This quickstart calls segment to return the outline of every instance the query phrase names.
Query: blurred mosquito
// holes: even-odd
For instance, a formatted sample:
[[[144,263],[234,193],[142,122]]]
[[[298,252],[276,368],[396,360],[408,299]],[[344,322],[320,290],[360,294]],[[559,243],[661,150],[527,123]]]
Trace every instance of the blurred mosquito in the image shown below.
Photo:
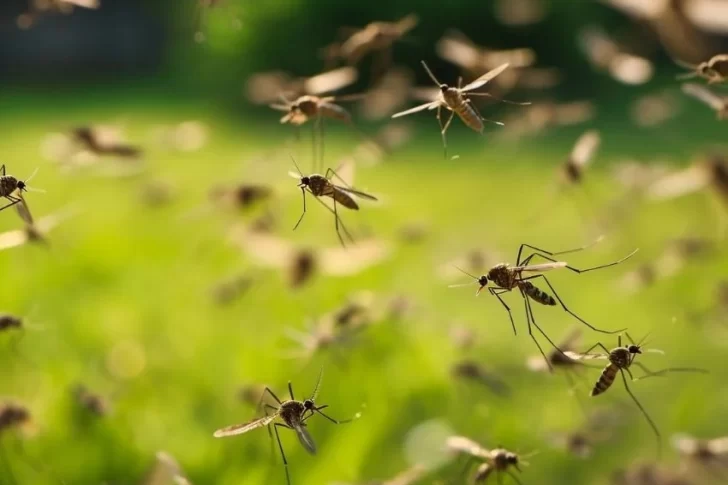
[[[562,166],[560,171],[565,182],[570,185],[576,185],[582,182],[585,172],[599,147],[601,140],[599,132],[595,130],[590,130],[581,135],[577,140],[567,160]]]
[[[385,480],[370,480],[362,483],[359,485],[411,485],[417,482],[425,476],[428,470],[424,466],[416,464],[401,472],[392,478]],[[329,485],[351,485],[338,482],[334,482]]]
[[[703,103],[716,112],[717,120],[724,120],[728,119],[728,97],[719,95],[702,85],[691,83],[682,84],[682,92],[694,98]]]
[[[615,80],[628,85],[641,85],[650,81],[654,74],[654,66],[650,60],[627,52],[611,38],[607,34],[603,29],[591,26],[583,29],[579,36],[579,42],[589,61],[596,69],[608,72]]]
[[[18,203],[25,204],[23,196],[23,192],[32,191],[42,192],[41,190],[29,188],[28,184],[37,173],[38,169],[35,170],[31,176],[24,181],[20,180],[13,176],[6,174],[6,166],[3,164],[0,168],[0,196],[6,199],[10,202],[1,208],[0,206],[0,211],[8,208]],[[25,218],[30,212],[25,208],[26,213],[21,213],[21,217]]]
[[[593,398],[607,391],[612,385],[618,374],[621,374],[626,391],[645,417],[657,438],[659,455],[661,451],[661,435],[658,428],[645,409],[630,389],[625,373],[629,375],[631,381],[637,381],[648,377],[661,376],[669,372],[690,372],[707,373],[705,369],[691,368],[667,368],[653,372],[640,362],[635,362],[636,356],[643,353],[644,342],[647,336],[637,344],[626,331],[625,335],[631,344],[622,345],[622,336],[618,335],[618,346],[609,351],[602,343],[597,343],[582,354],[570,352],[566,355],[576,360],[584,360],[597,359],[610,361],[605,367],[590,394]],[[635,379],[630,369],[633,365],[638,367],[646,374]],[[601,348],[605,352],[602,354],[594,354],[590,352],[597,348]],[[656,349],[649,349],[645,352],[665,353],[663,351]]]
[[[87,126],[81,126],[71,130],[71,137],[73,141],[85,150],[97,156],[115,156],[120,158],[133,159],[139,157],[142,152],[141,148],[127,143],[120,140],[118,133],[108,128]]]
[[[190,485],[189,481],[185,476],[182,469],[176,460],[168,453],[161,451],[156,453],[155,461],[146,474],[140,485]]]
[[[0,251],[20,246],[29,243],[39,243],[48,244],[47,237],[48,233],[60,224],[74,215],[76,211],[70,208],[64,209],[43,217],[36,221],[32,217],[27,207],[27,205],[24,200],[23,203],[16,205],[18,211],[25,224],[25,228],[0,233]]]
[[[445,157],[447,159],[447,150],[446,133],[455,114],[471,129],[482,134],[484,129],[484,121],[489,121],[502,126],[503,123],[483,118],[477,108],[473,105],[469,96],[484,96],[493,97],[488,93],[472,93],[471,91],[482,87],[497,76],[507,69],[509,65],[505,63],[481,76],[474,81],[464,86],[453,87],[439,82],[425,62],[421,61],[424,68],[431,79],[439,87],[440,92],[435,100],[408,110],[394,114],[391,118],[397,118],[426,110],[437,109],[437,120],[440,125]],[[451,112],[447,120],[443,125],[441,114],[443,108]],[[520,103],[508,102],[512,104],[527,105],[531,103]]]
[[[479,460],[483,462],[477,469],[473,477],[473,483],[484,482],[491,474],[495,473],[499,484],[502,483],[501,473],[507,473],[517,484],[522,485],[522,483],[516,474],[513,473],[512,468],[521,473],[520,464],[529,465],[519,455],[503,448],[497,448],[492,450],[486,449],[476,442],[468,438],[461,436],[450,436],[446,442],[446,448],[450,451],[455,453],[467,455],[470,461]]]
[[[728,80],[728,54],[719,54],[704,62],[697,64],[692,64],[679,60],[674,61],[680,66],[693,71],[685,74],[680,75],[676,78],[682,80],[697,77],[705,79],[710,84],[722,83]]]
[[[237,208],[243,210],[248,209],[260,202],[268,200],[272,197],[274,192],[272,187],[260,184],[244,183],[231,186],[217,186],[212,188],[209,193],[210,199],[225,206]]]
[[[507,311],[514,333],[517,333],[510,307],[506,304],[500,295],[518,288],[524,303],[529,335],[536,345],[548,366],[552,370],[551,362],[542,349],[532,332],[532,325],[541,333],[554,348],[563,353],[541,328],[536,322],[530,303],[531,299],[540,304],[550,306],[560,305],[565,311],[585,325],[595,331],[607,334],[615,334],[624,331],[624,329],[612,331],[603,330],[595,327],[577,315],[566,306],[553,287],[543,272],[556,269],[565,268],[580,274],[617,265],[632,257],[638,251],[637,249],[623,258],[613,262],[584,269],[575,268],[562,261],[557,261],[552,257],[584,250],[599,242],[601,238],[593,243],[578,248],[557,252],[547,251],[528,244],[521,244],[517,255],[515,267],[507,263],[501,263],[492,267],[487,274],[478,277],[461,270],[465,274],[474,279],[479,286],[476,296],[486,287],[490,294],[496,297]],[[549,295],[535,286],[532,281],[540,277],[547,284],[554,296]],[[530,265],[531,261],[535,256],[550,261],[544,264]],[[524,248],[536,251],[521,260]],[[467,285],[450,285],[450,287],[461,287]],[[524,276],[524,272],[534,274],[530,276]],[[492,282],[495,286],[488,287],[488,282]]]
[[[565,433],[552,433],[549,440],[554,447],[562,449],[574,456],[584,459],[591,457],[597,444],[605,442],[614,437],[620,427],[627,426],[621,412],[610,409],[591,413],[587,415],[586,422],[576,429]]]
[[[213,301],[219,305],[228,305],[240,298],[248,292],[254,283],[254,279],[248,275],[244,274],[238,274],[227,278],[215,284],[210,291]]]
[[[348,185],[346,181],[338,175],[336,171],[330,168],[326,172],[325,176],[318,174],[304,175],[300,170],[294,159],[293,161],[298,173],[289,172],[290,176],[300,180],[298,186],[301,190],[303,199],[303,211],[299,219],[294,227],[294,230],[298,227],[306,213],[306,191],[313,195],[321,204],[334,214],[336,231],[342,246],[345,246],[344,240],[341,233],[342,230],[350,241],[354,242],[353,238],[339,217],[337,207],[337,202],[348,209],[355,210],[359,210],[359,206],[353,196],[377,202],[377,198],[369,194],[357,190]],[[320,197],[330,197],[333,201],[333,210],[321,200]],[[331,182],[332,177],[336,177],[343,185],[337,185]]]
[[[720,154],[696,157],[691,166],[683,170],[673,172],[659,178],[648,187],[647,194],[652,200],[668,200],[710,188],[728,204],[728,160]]]
[[[712,473],[717,478],[725,479],[728,471],[728,437],[722,437],[711,439],[699,439],[686,434],[677,434],[670,439],[673,446],[683,458],[687,459],[692,464],[697,465]]]
[[[487,369],[482,365],[474,361],[467,359],[456,362],[451,368],[451,374],[456,378],[465,380],[482,385],[489,389],[492,393],[502,396],[507,396],[511,393],[511,389],[507,382],[497,375],[497,373]]]
[[[108,400],[99,394],[93,392],[80,383],[72,388],[72,394],[74,399],[81,409],[97,417],[103,417],[109,414],[111,406]]]
[[[354,419],[337,420],[322,412],[328,405],[319,406],[315,404],[323,375],[323,368],[320,373],[315,387],[310,397],[301,402],[295,399],[291,381],[288,382],[288,387],[290,399],[281,401],[267,386],[264,391],[273,398],[279,407],[264,402],[265,416],[253,420],[246,423],[233,425],[215,431],[213,436],[217,438],[239,435],[264,426],[268,428],[269,435],[272,440],[271,424],[273,427],[285,470],[287,484],[291,483],[286,456],[278,432],[279,427],[294,430],[302,446],[312,455],[316,455],[316,446],[307,429],[307,421],[316,414],[321,415],[334,424],[342,424],[350,422]]]

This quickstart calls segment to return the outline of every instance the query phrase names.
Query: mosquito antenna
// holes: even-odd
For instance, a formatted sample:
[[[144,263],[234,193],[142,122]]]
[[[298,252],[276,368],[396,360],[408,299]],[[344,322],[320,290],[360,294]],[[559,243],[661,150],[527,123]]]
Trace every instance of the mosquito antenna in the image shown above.
[[[323,375],[323,366],[322,366],[318,377],[316,385],[312,394],[310,400],[315,402],[316,399],[318,394]]]
[[[468,272],[455,265],[453,265],[456,269],[476,280],[480,279],[479,278]]]
[[[427,65],[423,59],[421,63],[431,79],[435,82],[435,84],[440,88],[441,84],[434,75]]]
[[[698,64],[692,64],[681,60],[676,58],[673,58],[673,62],[679,66],[688,69],[692,70],[696,70],[698,68]]]
[[[26,184],[28,183],[34,178],[37,173],[39,169],[37,166],[35,169],[29,177],[24,181]]]
[[[677,75],[676,78],[678,80],[685,80],[694,78],[699,76],[700,75],[696,72],[688,72],[690,73],[686,73],[679,75]]]
[[[302,177],[304,176],[297,164],[292,154],[289,154],[290,157],[294,165],[298,172],[301,176]]]
[[[489,93],[482,92],[484,93],[468,93],[467,96],[481,96],[488,97],[497,101],[503,103],[521,106],[528,106],[533,104],[530,102],[518,102],[500,98]]]

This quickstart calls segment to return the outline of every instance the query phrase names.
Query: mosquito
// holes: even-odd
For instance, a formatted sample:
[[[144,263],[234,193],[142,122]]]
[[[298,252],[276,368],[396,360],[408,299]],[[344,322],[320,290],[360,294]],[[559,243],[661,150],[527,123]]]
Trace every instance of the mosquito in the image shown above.
[[[72,388],[72,394],[79,407],[91,414],[98,417],[103,417],[109,414],[111,405],[108,400],[102,396],[91,391],[86,386],[79,384]]]
[[[611,387],[618,374],[621,374],[626,391],[637,406],[651,427],[657,439],[658,447],[658,454],[661,454],[661,434],[657,426],[645,409],[630,389],[625,372],[633,382],[649,377],[662,376],[669,372],[690,372],[707,373],[705,369],[691,368],[667,368],[653,372],[640,362],[635,362],[637,355],[643,353],[645,337],[637,344],[628,333],[624,333],[630,343],[622,346],[622,336],[618,335],[618,346],[610,350],[599,342],[582,354],[570,352],[566,355],[577,360],[602,359],[610,361],[604,368],[599,378],[591,391],[590,395],[594,397],[604,393]],[[641,369],[646,374],[635,379],[630,369],[633,365]],[[601,354],[592,354],[591,351],[599,347],[605,352]],[[657,349],[649,349],[645,352],[665,353]]]
[[[484,74],[472,82],[464,86],[460,86],[460,80],[457,88],[439,82],[425,62],[421,62],[428,75],[440,90],[437,99],[408,110],[394,114],[391,118],[397,118],[426,110],[432,110],[437,109],[437,119],[440,126],[445,155],[447,159],[447,150],[446,133],[456,113],[465,125],[477,132],[482,134],[484,129],[484,121],[489,121],[502,126],[504,123],[485,119],[473,104],[469,96],[484,96],[493,97],[488,93],[472,93],[472,91],[485,85],[508,68],[509,64],[505,63]],[[447,120],[443,125],[441,114],[443,108],[451,112]],[[526,105],[531,103],[511,103],[513,104]]]
[[[599,132],[595,130],[590,130],[581,135],[577,140],[567,160],[561,167],[562,176],[567,183],[573,185],[579,184],[583,180],[584,174],[599,147],[601,140]]]
[[[530,303],[531,299],[540,304],[548,306],[554,306],[558,304],[569,314],[591,329],[600,333],[611,334],[622,333],[625,329],[611,331],[603,330],[593,326],[568,308],[559,296],[548,279],[543,273],[550,270],[565,268],[580,274],[617,265],[632,257],[639,249],[616,261],[584,269],[580,269],[569,265],[565,262],[552,259],[556,256],[580,251],[588,248],[599,242],[601,238],[588,245],[573,249],[557,252],[552,252],[527,244],[521,244],[517,255],[515,267],[507,263],[501,263],[494,266],[484,275],[478,277],[461,270],[465,274],[473,278],[479,286],[476,295],[480,294],[482,290],[487,288],[488,292],[499,300],[508,313],[514,334],[517,334],[514,320],[510,308],[500,296],[517,288],[524,302],[529,335],[538,348],[548,367],[552,370],[551,362],[532,333],[532,325],[541,333],[554,348],[563,353],[559,348],[541,328],[536,322]],[[541,277],[553,294],[553,297],[535,286],[532,281]],[[535,256],[550,261],[544,264],[530,265],[531,261]],[[523,248],[535,251],[522,259]],[[466,285],[450,285],[450,287],[461,287]],[[495,286],[487,286],[490,281]],[[524,273],[533,274],[525,277]]]
[[[190,481],[186,478],[182,469],[174,457],[165,452],[161,451],[156,453],[154,464],[149,469],[140,485],[158,485],[163,484],[190,485]]]
[[[293,161],[298,173],[289,172],[290,176],[300,180],[298,186],[301,190],[303,199],[303,211],[299,219],[293,229],[295,230],[300,224],[306,212],[306,191],[313,195],[321,204],[334,214],[336,231],[342,246],[346,246],[341,233],[342,230],[350,241],[354,242],[353,238],[339,217],[337,207],[337,202],[348,209],[355,210],[359,210],[359,206],[353,196],[355,196],[377,202],[377,198],[369,194],[357,190],[349,186],[344,179],[339,176],[335,170],[328,168],[324,176],[319,174],[303,175],[294,159]],[[333,210],[321,200],[320,197],[330,197],[333,201]],[[337,185],[331,182],[332,177],[336,177],[343,185]]]
[[[317,406],[315,403],[323,376],[323,368],[320,373],[315,387],[310,397],[303,401],[295,400],[291,382],[288,382],[288,387],[290,399],[281,401],[267,386],[264,391],[272,397],[279,407],[266,403],[262,403],[262,395],[260,404],[264,404],[265,416],[245,423],[233,425],[218,430],[212,435],[217,438],[239,435],[264,426],[268,428],[269,435],[272,440],[271,424],[273,428],[285,470],[287,484],[291,485],[287,459],[278,432],[279,427],[294,430],[302,446],[312,455],[316,455],[316,446],[307,429],[307,421],[316,414],[321,415],[334,424],[342,424],[350,422],[354,419],[336,420],[322,411],[330,406],[326,405]]]
[[[716,111],[718,120],[723,120],[728,119],[728,97],[719,95],[710,90],[706,87],[702,85],[691,83],[682,84],[682,92],[702,102],[715,111]]]
[[[678,65],[692,71],[678,76],[677,79],[683,80],[698,77],[705,79],[710,84],[724,83],[728,78],[728,54],[720,54],[714,56],[707,61],[696,64],[692,64],[679,60],[674,60]]]
[[[511,394],[511,389],[507,382],[499,377],[496,372],[488,369],[473,360],[466,359],[456,362],[451,368],[451,375],[456,378],[470,381],[484,386],[495,394],[502,396],[507,396]]]
[[[71,137],[80,147],[97,156],[102,156],[107,155],[130,159],[134,159],[140,156],[142,152],[141,148],[118,140],[119,134],[111,130],[105,130],[101,127],[81,126],[71,130]]]
[[[9,203],[0,208],[1,211],[19,203],[24,203],[23,192],[32,191],[41,191],[38,189],[32,189],[27,185],[37,173],[38,169],[35,170],[31,176],[24,181],[20,180],[13,176],[6,174],[6,166],[3,164],[0,168],[0,197],[7,199]]]
[[[694,464],[701,466],[715,475],[725,479],[726,468],[728,465],[728,437],[722,437],[711,439],[699,439],[686,434],[676,434],[671,439],[671,443],[681,456]]]
[[[420,19],[414,14],[410,14],[395,22],[378,21],[370,23],[363,28],[355,31],[343,42],[338,50],[338,54],[345,59],[351,65],[357,64],[363,57],[372,52],[380,52],[381,54],[375,61],[372,71],[373,75],[383,71],[391,64],[392,50],[393,44],[402,38],[418,25]]]
[[[491,474],[496,473],[498,483],[502,483],[501,473],[507,473],[517,484],[522,485],[522,483],[518,477],[511,469],[515,469],[520,473],[520,464],[529,465],[519,455],[501,447],[491,450],[486,449],[474,441],[466,437],[460,436],[450,436],[446,442],[446,447],[449,451],[461,454],[469,455],[469,459],[478,459],[483,462],[477,469],[473,479],[474,483],[484,482]]]
[[[60,224],[74,215],[76,211],[70,208],[53,213],[43,217],[36,221],[32,217],[27,207],[27,203],[23,200],[23,203],[16,205],[18,211],[25,224],[25,228],[0,233],[0,251],[28,244],[40,243],[44,244],[48,243],[47,237],[48,233]]]

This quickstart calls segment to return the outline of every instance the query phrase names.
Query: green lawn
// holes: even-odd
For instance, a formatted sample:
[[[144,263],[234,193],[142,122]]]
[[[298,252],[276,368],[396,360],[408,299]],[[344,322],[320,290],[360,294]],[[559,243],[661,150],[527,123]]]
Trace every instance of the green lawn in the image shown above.
[[[285,172],[293,168],[285,149],[265,163],[254,165],[250,157],[274,150],[289,133],[270,114],[240,120],[200,104],[126,96],[75,95],[47,104],[26,93],[6,97],[1,160],[12,174],[23,177],[41,167],[32,184],[48,192],[27,194],[36,218],[72,203],[82,212],[52,233],[50,248],[34,246],[0,252],[5,288],[0,295],[1,311],[33,317],[16,354],[11,331],[2,336],[0,393],[28,405],[33,415],[33,430],[24,441],[26,455],[16,452],[11,432],[1,442],[11,461],[15,482],[2,470],[0,483],[54,483],[51,473],[29,466],[27,456],[69,484],[138,484],[158,449],[172,453],[195,484],[284,483],[283,470],[264,429],[219,441],[211,436],[216,428],[250,419],[256,411],[236,398],[240,385],[269,382],[280,397],[291,379],[298,397],[311,392],[322,365],[325,373],[319,399],[337,419],[362,414],[351,424],[336,426],[314,417],[309,428],[319,447],[318,456],[309,456],[289,431],[281,434],[295,485],[364,481],[391,476],[408,465],[403,448],[410,428],[434,418],[489,447],[502,446],[524,453],[539,450],[521,476],[524,484],[606,484],[611,472],[636,460],[656,458],[655,437],[618,382],[604,397],[587,397],[600,371],[590,368],[575,390],[589,409],[623,405],[624,425],[586,461],[549,447],[549,434],[577,428],[585,418],[562,376],[530,373],[523,362],[537,351],[527,335],[522,303],[517,294],[504,295],[514,310],[519,335],[513,336],[505,311],[487,292],[474,299],[474,288],[451,289],[437,274],[438,267],[472,248],[491,249],[513,263],[520,242],[558,251],[592,241],[600,231],[583,222],[582,213],[599,214],[622,191],[611,181],[608,160],[633,153],[670,152],[683,164],[698,142],[674,124],[661,135],[641,137],[622,124],[604,123],[605,149],[587,179],[587,194],[552,196],[556,168],[581,128],[512,145],[481,139],[455,122],[449,148],[460,160],[443,160],[434,121],[420,123],[416,139],[380,166],[359,168],[356,186],[382,196],[382,203],[343,216],[353,231],[368,230],[397,244],[391,260],[351,278],[316,277],[301,290],[290,291],[280,273],[257,267],[226,240],[228,226],[243,217],[215,210],[199,217],[189,215],[206,204],[208,188],[214,183],[257,180],[273,184],[278,192],[278,236],[322,248],[339,244],[329,214],[312,201],[300,230],[290,231],[300,213],[300,194]],[[639,246],[640,252],[625,265],[583,275],[562,271],[549,275],[564,301],[591,323],[607,330],[628,327],[635,337],[651,332],[651,343],[667,353],[640,356],[649,367],[694,366],[709,368],[710,375],[674,375],[637,382],[631,385],[662,431],[665,462],[677,463],[668,438],[677,431],[708,437],[727,435],[728,370],[724,364],[726,322],[692,322],[686,315],[711,306],[716,284],[725,277],[728,260],[722,252],[695,261],[677,275],[632,296],[618,290],[622,274],[658,256],[666,239],[681,236],[716,237],[716,213],[708,196],[699,194],[664,204],[635,204],[598,246],[568,259],[577,267],[612,261]],[[131,140],[147,145],[147,175],[123,180],[62,173],[38,154],[43,134],[82,122],[124,122]],[[339,359],[325,352],[306,362],[281,358],[295,345],[284,336],[286,327],[305,329],[306,318],[329,312],[359,290],[370,290],[383,297],[403,293],[416,303],[413,312],[401,321],[384,321],[362,333]],[[202,151],[183,155],[148,144],[148,132],[153,125],[196,118],[211,127],[211,141]],[[500,374],[513,389],[507,398],[451,378],[450,365],[467,356]],[[114,412],[104,419],[85,417],[74,406],[70,390],[79,381],[111,398]],[[242,272],[256,279],[251,291],[228,307],[215,306],[209,294],[214,283]],[[176,188],[176,197],[170,206],[149,209],[140,200],[140,189],[147,179],[166,180]],[[577,322],[558,308],[534,307],[539,324],[556,340]],[[327,140],[327,162],[338,160],[357,140],[344,130],[332,130]],[[407,222],[423,222],[432,231],[418,246],[399,243],[398,230]],[[454,347],[448,334],[454,323],[472,328],[478,337],[474,348],[464,353]],[[462,463],[450,464],[432,476],[460,484]],[[310,153],[307,136],[290,151],[307,167]],[[19,220],[11,209],[0,214],[0,229],[20,228]],[[585,346],[601,340],[611,349],[617,337],[585,331]],[[695,136],[707,140],[717,129],[712,125]],[[122,368],[112,373],[110,359]],[[587,201],[578,211],[573,200]]]

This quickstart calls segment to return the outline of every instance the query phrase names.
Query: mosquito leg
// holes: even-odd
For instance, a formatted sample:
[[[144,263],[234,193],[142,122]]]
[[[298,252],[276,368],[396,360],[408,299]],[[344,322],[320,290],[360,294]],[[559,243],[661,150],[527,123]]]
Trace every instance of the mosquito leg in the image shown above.
[[[524,304],[527,321],[527,326],[529,335],[536,345],[538,349],[548,366],[549,372],[553,373],[553,367],[550,361],[547,357],[542,348],[533,334],[531,326],[532,315],[529,311],[530,307],[527,297],[522,291],[521,295],[524,300]]]
[[[295,400],[295,399],[292,387],[291,381],[288,382],[288,387],[289,393],[291,400]]]
[[[6,196],[4,197],[11,201],[10,203],[0,208],[0,212],[1,211],[14,205],[21,201],[22,200],[11,196]]]
[[[352,243],[354,242],[354,239],[338,215],[338,213],[336,212],[317,197],[313,197],[320,203],[329,211],[339,220],[339,224],[341,228]]]
[[[580,269],[569,265],[565,266],[568,269],[579,274],[584,273],[617,265],[627,260],[637,253],[639,249],[636,249],[619,260],[605,264],[583,269]],[[552,256],[578,251],[585,248],[579,248],[574,250],[564,251],[556,253],[552,253],[545,251],[539,249],[529,245],[522,245],[521,249],[525,246],[533,249],[537,251],[541,251],[547,255]],[[556,260],[539,253],[534,253],[529,257],[539,256],[552,262]],[[522,251],[519,248],[519,259]]]
[[[455,114],[454,111],[450,111],[450,114],[443,128],[442,123],[441,125],[441,136],[444,148],[444,156],[446,160],[447,158],[447,146],[446,133],[453,119]]]
[[[313,410],[317,413],[321,415],[330,421],[335,424],[344,424],[353,421],[353,418],[345,420],[341,420],[341,421],[334,419],[320,411],[323,407],[316,408]]]
[[[588,354],[593,350],[598,347],[599,347],[607,354],[611,353],[610,352],[602,343],[598,342],[592,346],[585,352],[583,353],[584,355]]]
[[[509,471],[505,472],[508,473],[511,478],[519,485],[523,485],[521,481],[516,474],[509,470]]]
[[[527,311],[530,317],[531,322],[536,328],[546,339],[552,346],[556,350],[563,356],[566,358],[570,358],[560,349],[560,347],[553,342],[550,338],[541,328],[535,321],[535,317],[532,310],[531,304],[526,294],[522,293],[523,296],[526,302]],[[549,361],[549,367],[553,372],[553,369]]]
[[[300,224],[306,212],[306,203],[305,188],[303,187],[301,188],[303,203],[303,211],[299,219],[295,225],[293,229],[295,231]]]
[[[633,381],[642,380],[651,377],[661,377],[670,372],[687,372],[708,373],[707,369],[693,368],[667,368],[656,371],[652,371],[648,369],[645,365],[640,362],[633,362],[633,364],[641,369],[646,374],[635,379],[630,373]]]
[[[524,243],[520,245],[518,253],[517,261],[517,265],[520,265],[520,257],[522,253],[523,248],[526,247],[536,251],[542,253],[546,254],[550,256],[555,256],[559,255],[572,253],[581,251],[589,248],[601,241],[601,237],[595,241],[587,245],[572,249],[556,252],[552,252],[544,250],[529,244]]]
[[[625,375],[625,370],[629,373],[629,369],[620,369],[624,385],[626,390],[630,396],[642,413],[648,422],[654,433],[657,439],[658,445],[658,456],[662,455],[661,454],[661,434],[658,428],[644,408],[640,403],[632,392],[628,385],[627,379]]]
[[[282,404],[282,402],[273,392],[270,388],[266,387],[265,386],[263,393],[263,394],[261,397],[261,403],[265,394],[267,393],[273,397],[275,401],[279,404]]]
[[[508,313],[511,324],[515,335],[517,335],[517,330],[513,318],[511,310],[501,297],[500,294],[508,290],[504,290],[497,292],[495,288],[489,287],[488,290],[492,295],[496,296]]]
[[[444,135],[442,135],[444,128],[442,121],[441,115],[442,109],[442,105],[440,104],[439,103],[437,107],[436,118],[438,122],[443,140],[444,155],[444,159],[447,159],[447,148],[445,139]]]
[[[478,108],[477,108],[468,98],[467,103],[473,110],[480,119],[484,121],[496,124],[500,126],[504,126],[504,123],[497,121],[489,119],[483,117]],[[481,129],[481,133],[482,135],[482,131]]]
[[[330,168],[329,167],[326,171],[325,177],[330,180],[331,180],[330,176],[332,176],[332,175],[338,179],[346,188],[353,189],[350,184],[346,181],[340,176],[338,174],[334,169]]]
[[[0,166],[0,175],[5,176],[6,174],[6,168],[5,164],[2,164],[2,166]]]
[[[626,330],[625,328],[613,331],[608,331],[597,328],[587,322],[580,317],[568,308],[561,299],[558,294],[545,275],[539,274],[532,278],[543,278],[543,279],[549,287],[560,304],[565,311],[594,331],[606,334],[617,334],[622,332]]]
[[[285,471],[287,485],[291,485],[290,475],[289,474],[288,463],[280,439],[278,431],[278,427],[282,427],[286,428],[288,427],[280,423],[274,423],[274,429],[275,433],[282,459]]]
[[[345,248],[346,246],[339,227],[339,221],[340,221],[337,210],[337,204],[335,199],[333,199],[333,209],[335,217],[335,226],[337,234],[337,235],[342,246],[343,247]]]

